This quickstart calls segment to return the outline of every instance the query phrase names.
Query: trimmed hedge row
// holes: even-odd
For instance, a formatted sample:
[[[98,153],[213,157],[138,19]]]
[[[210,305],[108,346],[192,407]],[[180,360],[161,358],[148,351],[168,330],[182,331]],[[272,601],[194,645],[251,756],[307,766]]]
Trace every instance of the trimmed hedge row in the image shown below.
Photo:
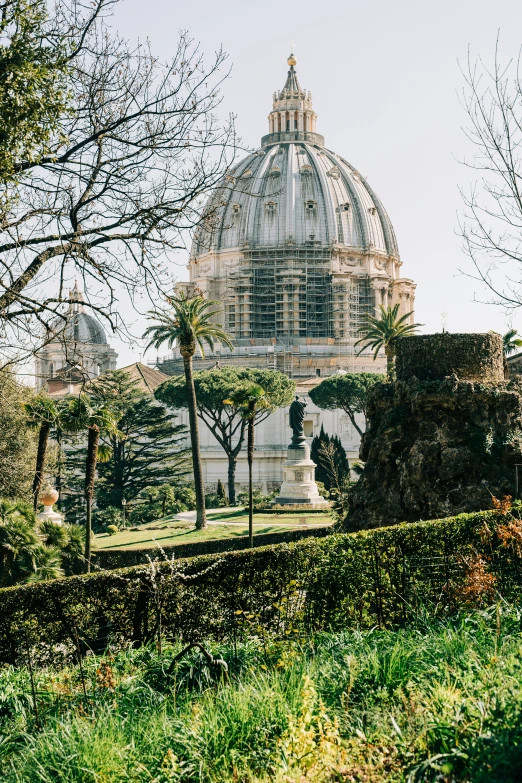
[[[466,563],[480,555],[497,579],[496,586],[508,600],[517,600],[521,591],[521,559],[517,550],[502,546],[496,529],[510,519],[495,512],[482,512],[441,520],[407,524],[350,534],[340,534],[221,555],[206,556],[56,580],[0,590],[0,661],[14,663],[26,661],[29,649],[33,660],[58,663],[90,648],[99,653],[110,643],[142,645],[160,634],[186,640],[221,639],[233,640],[246,633],[283,635],[355,627],[390,626],[407,622],[420,605],[431,607],[432,613],[457,609],[466,581]]]
[[[184,558],[207,554],[213,554],[241,550],[249,547],[249,540],[247,535],[237,538],[231,538],[211,540],[184,544],[163,545],[161,550],[167,557]],[[110,570],[148,563],[150,558],[158,557],[158,549],[131,549],[119,548],[114,550],[106,549],[100,549],[94,550],[93,562],[95,567]],[[307,529],[254,535],[254,547],[294,542],[310,536],[321,537],[333,533],[330,527]]]

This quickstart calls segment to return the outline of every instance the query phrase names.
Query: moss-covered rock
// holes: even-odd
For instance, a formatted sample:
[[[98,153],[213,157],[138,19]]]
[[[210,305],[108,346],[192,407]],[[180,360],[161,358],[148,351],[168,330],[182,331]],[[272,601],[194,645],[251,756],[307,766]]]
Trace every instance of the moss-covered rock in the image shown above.
[[[345,524],[347,530],[371,528],[407,521],[438,518],[491,507],[491,496],[514,495],[515,464],[522,461],[522,380],[520,376],[509,382],[502,380],[503,355],[500,336],[492,333],[487,335],[441,335],[404,338],[398,345],[396,382],[376,385],[370,392],[367,410],[367,430],[362,440],[360,456],[366,463],[362,476],[351,492],[349,514]],[[472,378],[458,377],[456,373],[439,377],[450,366],[458,366]],[[459,338],[448,342],[453,360],[443,354],[441,338]],[[429,346],[433,347],[433,369],[428,366]]]

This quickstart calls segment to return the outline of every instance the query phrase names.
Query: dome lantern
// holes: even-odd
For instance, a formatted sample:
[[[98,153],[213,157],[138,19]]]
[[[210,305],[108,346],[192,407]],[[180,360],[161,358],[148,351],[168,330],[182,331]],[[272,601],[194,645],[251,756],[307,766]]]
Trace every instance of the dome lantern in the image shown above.
[[[285,84],[282,90],[274,92],[273,101],[273,108],[268,118],[269,124],[269,134],[262,139],[262,147],[282,141],[297,140],[310,141],[317,144],[324,145],[324,138],[316,133],[316,124],[317,116],[313,109],[311,93],[302,89],[298,80],[295,68],[297,61],[292,52],[287,61],[290,66]]]

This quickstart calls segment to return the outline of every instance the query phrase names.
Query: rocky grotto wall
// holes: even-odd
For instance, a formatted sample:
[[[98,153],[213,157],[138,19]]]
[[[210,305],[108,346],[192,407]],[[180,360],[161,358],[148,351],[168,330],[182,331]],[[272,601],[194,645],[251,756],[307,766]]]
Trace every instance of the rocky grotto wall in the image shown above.
[[[405,337],[397,346],[396,382],[377,384],[370,393],[367,411],[367,430],[362,440],[360,457],[366,464],[362,475],[350,493],[350,510],[344,526],[349,530],[371,528],[406,521],[438,518],[459,513],[491,507],[491,496],[514,495],[515,463],[522,462],[522,375],[505,382],[503,375],[502,337],[497,334],[444,334]]]

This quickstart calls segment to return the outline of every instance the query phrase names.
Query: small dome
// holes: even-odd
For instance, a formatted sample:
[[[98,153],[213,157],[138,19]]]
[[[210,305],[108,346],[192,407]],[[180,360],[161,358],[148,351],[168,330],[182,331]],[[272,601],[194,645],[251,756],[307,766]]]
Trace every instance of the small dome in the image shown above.
[[[67,341],[71,341],[83,343],[107,344],[107,338],[104,329],[98,320],[92,316],[84,312],[77,312],[68,318],[65,333]]]
[[[69,296],[70,303],[64,318],[58,318],[53,321],[51,325],[51,329],[60,339],[64,339],[68,343],[108,344],[106,334],[100,322],[93,316],[85,312],[83,294],[80,290],[76,281],[74,288],[70,291]]]
[[[59,340],[63,340],[68,343],[103,344],[108,344],[106,334],[102,326],[98,320],[92,316],[82,311],[76,312],[68,313],[65,322],[63,318],[55,319],[52,323],[50,328]]]

